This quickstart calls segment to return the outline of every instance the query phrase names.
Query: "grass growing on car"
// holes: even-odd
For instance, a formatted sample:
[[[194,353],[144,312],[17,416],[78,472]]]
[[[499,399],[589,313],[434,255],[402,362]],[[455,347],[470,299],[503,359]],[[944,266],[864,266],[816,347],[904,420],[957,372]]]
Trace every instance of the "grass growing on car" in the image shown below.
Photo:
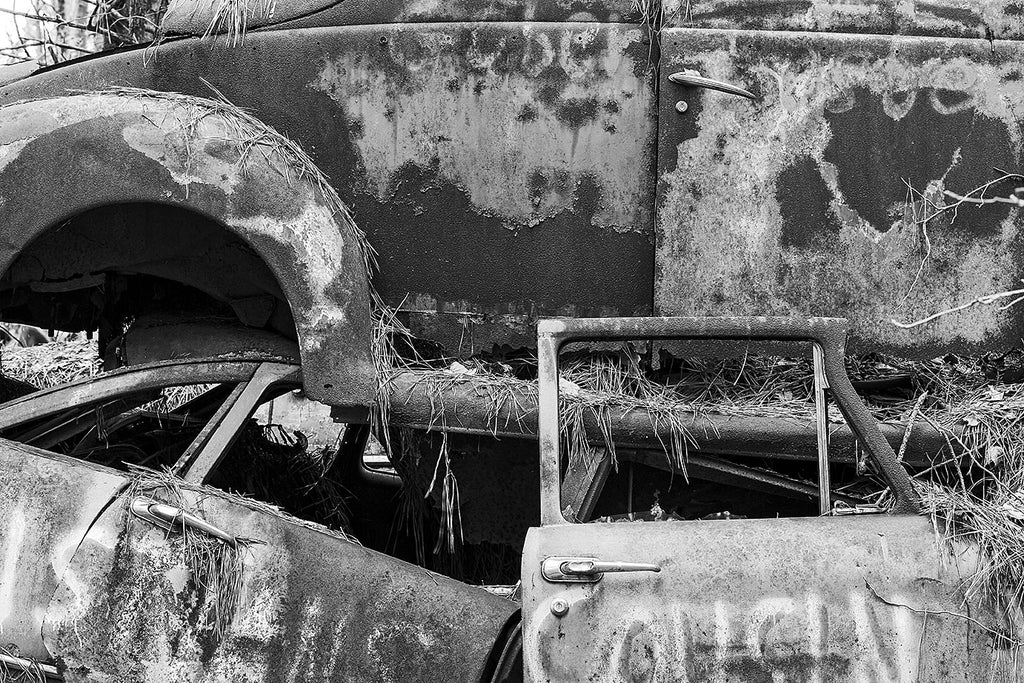
[[[848,371],[855,380],[893,380],[905,385],[903,393],[887,397],[868,391],[867,403],[876,418],[908,426],[920,420],[929,423],[945,436],[947,446],[916,477],[926,507],[950,542],[972,542],[981,552],[981,567],[962,588],[970,604],[986,604],[1009,618],[1024,602],[1024,383],[1003,382],[1003,359],[954,357],[914,361],[874,355],[848,358]],[[814,416],[811,361],[760,356],[735,359],[680,358],[671,382],[659,383],[649,378],[632,348],[626,346],[617,352],[598,351],[567,357],[561,368],[560,403],[563,444],[570,460],[592,456],[595,445],[615,458],[614,428],[619,417],[640,411],[648,416],[655,431],[670,432],[671,440],[661,444],[672,470],[685,473],[686,456],[695,444],[690,431],[694,417],[711,414],[810,419]],[[380,363],[389,384],[397,372],[415,370],[415,388],[429,398],[430,416],[426,430],[443,432],[459,421],[459,388],[473,392],[466,400],[485,402],[487,427],[495,432],[532,434],[536,420],[537,382],[518,377],[500,363],[471,359],[401,360]],[[450,512],[452,497],[442,485],[440,499],[448,548],[456,541],[458,515]],[[434,469],[434,485],[450,470],[445,442],[442,438]],[[877,490],[872,499],[885,505],[887,499],[883,481],[869,471]],[[390,324],[386,335],[409,333],[399,325]],[[842,415],[834,409],[829,419],[841,424]],[[380,397],[386,407],[391,391],[382,391]],[[388,353],[395,357],[395,343],[391,339]]]
[[[244,564],[242,556],[248,546],[257,541],[240,538],[232,545],[185,524],[180,523],[168,532],[170,542],[188,571],[198,599],[205,612],[205,629],[216,642],[220,642],[231,623],[241,591]],[[177,508],[188,514],[205,518],[201,496],[194,503],[195,495],[186,495],[183,481],[169,474],[135,468],[132,472],[131,482],[124,496],[128,523],[150,524],[148,522],[137,520],[131,512],[132,501],[140,497],[149,498]]]

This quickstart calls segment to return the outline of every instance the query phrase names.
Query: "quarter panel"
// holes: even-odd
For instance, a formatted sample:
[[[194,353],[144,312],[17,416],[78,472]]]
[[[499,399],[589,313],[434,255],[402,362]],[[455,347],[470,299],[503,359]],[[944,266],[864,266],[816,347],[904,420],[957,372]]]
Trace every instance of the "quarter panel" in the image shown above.
[[[517,605],[483,591],[364,548],[349,540],[297,522],[256,503],[221,497],[208,489],[185,488],[178,499],[167,491],[155,496],[200,512],[207,522],[232,535],[253,540],[238,554],[239,566],[220,565],[215,572],[222,581],[238,581],[236,589],[217,588],[210,573],[193,573],[180,537],[134,517],[120,501],[110,507],[88,533],[47,610],[44,636],[48,645],[65,662],[67,681],[105,679],[123,681],[290,681],[478,681],[493,644]],[[228,616],[221,636],[213,628],[211,607],[217,600]]]
[[[0,439],[0,630],[4,644],[14,643],[23,656],[46,661],[50,655],[42,642],[41,629],[46,606],[89,527],[126,481],[111,470]]]

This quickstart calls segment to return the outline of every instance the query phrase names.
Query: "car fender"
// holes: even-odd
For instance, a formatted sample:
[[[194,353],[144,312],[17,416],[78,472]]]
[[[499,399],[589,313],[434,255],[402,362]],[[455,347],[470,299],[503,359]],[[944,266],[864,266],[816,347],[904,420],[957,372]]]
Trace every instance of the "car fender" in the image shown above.
[[[365,240],[334,190],[299,147],[254,117],[224,102],[175,94],[124,89],[18,102],[0,108],[0,273],[7,270],[21,251],[42,233],[87,210],[104,205],[139,202],[178,206],[211,218],[245,242],[269,266],[293,311],[308,396],[329,404],[352,407],[369,405],[374,392],[374,375],[370,352],[371,334],[370,292]]]

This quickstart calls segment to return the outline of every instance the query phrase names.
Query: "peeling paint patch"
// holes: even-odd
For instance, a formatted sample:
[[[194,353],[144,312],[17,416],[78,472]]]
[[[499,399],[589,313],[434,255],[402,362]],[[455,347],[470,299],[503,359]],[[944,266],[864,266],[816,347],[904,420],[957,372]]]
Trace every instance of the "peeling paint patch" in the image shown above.
[[[560,213],[577,209],[574,194],[583,177],[592,178],[598,187],[599,203],[590,220],[594,226],[622,231],[647,232],[646,180],[653,129],[652,90],[644,64],[637,65],[632,48],[644,37],[639,29],[627,26],[564,25],[554,28],[526,25],[379,28],[379,44],[358,45],[327,60],[318,79],[309,86],[327,94],[360,124],[361,135],[353,140],[362,160],[362,189],[384,203],[390,198],[397,172],[410,165],[438,168],[439,179],[466,191],[476,212],[501,219],[510,228],[535,226]],[[528,180],[535,174],[563,178],[556,189],[539,188]]]
[[[193,184],[206,184],[218,188],[226,194],[231,194],[238,184],[241,171],[237,157],[228,160],[220,159],[201,150],[193,150],[192,146],[205,139],[231,139],[231,132],[223,122],[211,119],[199,122],[194,130],[187,131],[183,128],[163,129],[144,122],[127,125],[123,130],[123,138],[129,147],[160,163],[167,169],[174,181],[186,188]]]
[[[15,643],[22,656],[40,660],[49,659],[50,655],[43,643],[40,632],[47,603],[72,559],[66,548],[76,547],[99,512],[114,496],[123,480],[113,472],[4,440],[0,449],[0,516],[4,520],[0,527],[0,632],[3,644]]]
[[[965,193],[993,178],[993,167],[1017,169],[1023,143],[1017,119],[1024,108],[1024,88],[1012,77],[1024,67],[1015,49],[991,51],[988,43],[910,38],[894,39],[707,31],[698,38],[680,31],[667,31],[665,74],[685,67],[754,89],[761,97],[756,103],[709,92],[693,93],[689,113],[664,117],[656,294],[658,311],[667,315],[835,315],[853,318],[856,343],[924,354],[944,349],[983,346],[1015,334],[1005,313],[981,306],[912,332],[897,329],[889,320],[912,320],[982,295],[1014,287],[1022,271],[1019,211],[1005,206],[970,208],[932,220],[926,228],[932,251],[926,260],[925,234],[915,219],[935,212],[923,197],[941,207],[944,187]],[[679,87],[666,83],[668,98],[681,94]]]

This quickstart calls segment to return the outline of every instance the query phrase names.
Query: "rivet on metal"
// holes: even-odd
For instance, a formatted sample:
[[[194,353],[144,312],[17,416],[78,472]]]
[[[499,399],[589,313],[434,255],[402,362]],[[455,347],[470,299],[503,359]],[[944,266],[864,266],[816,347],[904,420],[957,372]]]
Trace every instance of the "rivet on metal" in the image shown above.
[[[558,617],[564,616],[569,610],[569,604],[564,598],[557,598],[552,601],[550,608],[552,614]]]
[[[686,101],[679,100],[675,105],[675,108],[678,113],[684,113],[688,110],[688,105]]]

